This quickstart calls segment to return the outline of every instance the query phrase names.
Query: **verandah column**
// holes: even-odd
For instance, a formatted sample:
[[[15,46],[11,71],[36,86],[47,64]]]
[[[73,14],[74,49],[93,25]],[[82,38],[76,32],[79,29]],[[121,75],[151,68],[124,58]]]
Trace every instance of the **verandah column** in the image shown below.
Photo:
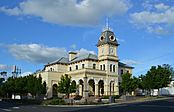
[[[115,82],[114,85],[114,95],[119,95],[119,87],[117,82]]]
[[[98,86],[100,85],[96,84],[95,85],[95,96],[98,96],[99,90]]]
[[[79,95],[82,96],[83,96],[83,92],[82,85],[79,85]]]
[[[108,84],[104,84],[104,95],[106,95],[106,96],[110,94],[108,94],[109,90],[109,85]]]
[[[88,97],[89,89],[88,91],[89,87],[88,89],[87,77],[84,77],[84,90],[83,95],[84,99],[87,99]]]

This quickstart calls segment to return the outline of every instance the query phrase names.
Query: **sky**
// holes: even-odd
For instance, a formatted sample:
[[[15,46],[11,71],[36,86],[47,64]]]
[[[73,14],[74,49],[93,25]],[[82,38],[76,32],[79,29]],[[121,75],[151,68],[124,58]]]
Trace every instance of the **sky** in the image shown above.
[[[109,25],[115,35],[120,46],[118,48],[118,56],[120,61],[134,67],[133,74],[135,76],[145,74],[150,67],[163,64],[171,64],[174,68],[174,59],[173,61],[174,53],[174,0],[99,0],[0,0],[0,71],[8,71],[9,76],[12,70],[12,66],[15,65],[22,69],[22,75],[24,75],[35,72],[36,70],[43,69],[44,65],[50,62],[58,59],[63,56],[67,56],[69,51],[75,51],[80,54],[87,53],[97,54],[97,49],[96,45],[103,29],[106,24],[106,18],[109,18]]]

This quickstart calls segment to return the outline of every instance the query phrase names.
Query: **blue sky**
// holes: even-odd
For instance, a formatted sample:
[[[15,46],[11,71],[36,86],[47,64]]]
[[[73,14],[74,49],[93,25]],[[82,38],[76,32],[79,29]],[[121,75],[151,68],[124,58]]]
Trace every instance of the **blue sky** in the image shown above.
[[[109,17],[109,24],[116,36],[120,45],[118,49],[119,60],[135,67],[133,74],[136,76],[141,74],[145,74],[148,69],[153,65],[164,64],[170,64],[174,66],[174,46],[174,1],[172,0],[102,0],[102,2],[99,0],[44,0],[0,0],[0,71],[5,70],[11,72],[11,66],[16,65],[22,69],[22,74],[30,73],[43,68],[43,65],[50,61],[53,61],[62,56],[67,56],[68,51],[76,51],[80,53],[97,53],[97,47],[95,46],[105,24],[106,17]]]

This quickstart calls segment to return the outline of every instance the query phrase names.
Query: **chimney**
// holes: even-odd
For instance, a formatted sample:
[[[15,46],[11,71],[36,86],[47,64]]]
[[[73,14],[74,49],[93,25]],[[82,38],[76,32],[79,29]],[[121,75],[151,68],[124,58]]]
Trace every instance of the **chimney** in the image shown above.
[[[69,61],[71,61],[76,57],[77,53],[75,52],[69,52]]]

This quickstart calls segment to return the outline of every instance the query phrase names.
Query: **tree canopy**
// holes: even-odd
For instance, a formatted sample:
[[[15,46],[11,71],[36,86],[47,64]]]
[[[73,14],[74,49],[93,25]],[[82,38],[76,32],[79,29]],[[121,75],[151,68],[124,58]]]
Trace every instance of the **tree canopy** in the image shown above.
[[[72,83],[71,78],[71,77],[66,74],[64,75],[62,75],[60,81],[58,83],[58,87],[57,88],[58,92],[66,94],[69,99],[69,94],[75,92],[76,92],[76,84]]]
[[[0,88],[1,90],[1,96],[5,97],[9,97],[10,98],[12,94],[17,94],[22,96],[26,96],[28,93],[32,93],[30,94],[35,97],[36,96],[38,96],[42,94],[46,94],[46,82],[42,83],[42,78],[40,77],[37,78],[35,75],[30,75],[28,76],[15,78],[9,77],[6,82],[4,82]]]
[[[142,90],[147,90],[149,91],[153,89],[158,89],[159,91],[159,88],[167,87],[171,80],[172,75],[174,74],[174,70],[173,69],[170,65],[166,64],[162,65],[154,66],[152,66],[147,72],[145,75],[141,75],[137,78],[138,77],[132,77],[132,75],[128,73],[126,73],[122,75],[122,80],[121,87],[123,90],[125,94],[126,92],[130,93],[136,89],[137,88],[144,89]]]
[[[121,87],[125,95],[127,92],[130,93],[135,90],[138,86],[138,78],[134,77],[132,77],[132,74],[128,73],[126,73],[122,75],[122,80]]]
[[[171,76],[173,73],[173,69],[170,65],[166,64],[162,65],[154,66],[152,66],[148,72],[144,75],[139,76],[140,81],[139,86],[139,88],[148,90],[150,91],[152,89],[157,89],[165,87],[167,87],[171,80]]]

